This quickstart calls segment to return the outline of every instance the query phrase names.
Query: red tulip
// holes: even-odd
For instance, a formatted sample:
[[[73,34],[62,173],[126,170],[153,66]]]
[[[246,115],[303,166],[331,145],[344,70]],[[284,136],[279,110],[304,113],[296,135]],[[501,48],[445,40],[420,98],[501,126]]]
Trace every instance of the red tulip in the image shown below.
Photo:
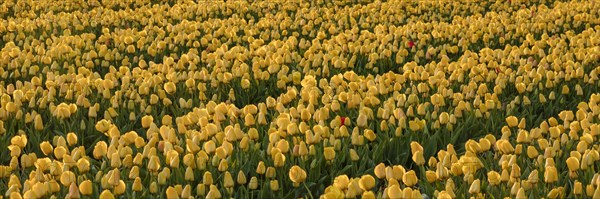
[[[412,41],[409,41],[408,44],[409,48],[413,48],[415,45],[416,44]]]
[[[345,118],[347,118],[342,116],[340,118],[340,123],[341,121],[340,126],[344,126],[345,122]]]

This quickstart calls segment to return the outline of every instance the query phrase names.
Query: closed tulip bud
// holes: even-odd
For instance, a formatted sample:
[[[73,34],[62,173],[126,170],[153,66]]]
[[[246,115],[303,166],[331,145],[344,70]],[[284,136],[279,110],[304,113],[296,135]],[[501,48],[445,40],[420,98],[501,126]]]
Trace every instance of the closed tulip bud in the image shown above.
[[[534,146],[528,146],[527,149],[527,156],[532,159],[537,157],[539,154],[537,150]]]
[[[386,176],[386,171],[385,171],[386,169],[385,164],[381,163],[379,164],[375,167],[374,172],[375,176],[380,179],[384,179]]]
[[[346,189],[348,185],[350,182],[350,180],[347,175],[339,175],[341,176],[337,176],[334,180],[333,185],[337,187],[338,189],[342,190]]]
[[[231,175],[227,170],[224,175],[223,182],[223,186],[226,188],[232,188],[234,185],[233,177]]]
[[[433,183],[437,180],[437,176],[436,172],[432,171],[426,171],[426,178],[429,183]]]
[[[79,190],[80,194],[85,195],[91,195],[93,190],[92,187],[92,182],[90,180],[86,180],[82,182],[81,182],[79,186]]]
[[[147,129],[148,128],[150,127],[153,122],[153,117],[150,115],[145,115],[147,116],[143,116],[141,120],[142,127]]]
[[[271,180],[270,183],[270,189],[273,191],[278,191],[279,189],[279,182],[276,180]]]
[[[177,194],[177,192],[174,187],[170,186],[166,189],[166,198],[171,199],[180,199],[179,194]]]
[[[102,199],[115,199],[114,195],[112,194],[114,193],[110,193],[112,192],[108,190],[104,190],[100,195],[99,198]]]
[[[518,118],[517,118],[514,116],[510,116],[505,119],[509,127],[513,127],[518,126]]]
[[[303,182],[304,182],[307,176],[306,172],[301,168],[298,166],[295,165],[289,170],[288,175],[290,179],[294,184],[294,186]]]
[[[238,173],[236,182],[241,185],[243,185],[247,183],[246,175],[245,175],[243,171],[240,170]]]
[[[390,199],[397,198],[403,198],[404,196],[402,192],[402,191],[398,185],[393,185],[387,188],[387,194]]]
[[[150,184],[149,188],[149,192],[154,194],[158,192],[158,185],[156,181],[154,181]]]
[[[88,157],[83,157],[85,158],[80,158],[77,162],[77,167],[79,172],[81,173],[85,173],[89,171],[90,169],[90,164],[87,158]]]
[[[515,84],[515,86],[519,94],[522,94],[526,89],[526,85],[524,83],[520,82],[520,83]]]
[[[168,82],[164,84],[164,88],[165,92],[169,93],[167,94],[172,94],[176,92],[176,85],[172,82]]]
[[[373,188],[374,187],[376,182],[374,178],[370,175],[364,175],[360,178],[359,183],[360,188],[364,191],[367,191]]]
[[[575,195],[579,195],[583,194],[583,184],[579,181],[577,181],[574,183],[573,192]]]
[[[332,161],[335,157],[336,153],[335,152],[334,147],[325,147],[324,150],[324,156],[325,160],[330,161]]]
[[[264,162],[260,161],[257,166],[256,173],[259,174],[265,174],[266,170],[266,166],[265,166]]]
[[[134,180],[133,184],[132,185],[132,191],[133,191],[137,192],[142,191],[143,187],[142,182],[141,184],[141,179],[140,177],[136,177]]]
[[[422,151],[424,150],[422,146],[417,142],[414,141],[410,143],[411,151],[412,154],[416,153],[418,151]]]
[[[555,167],[551,166],[549,167],[547,167],[544,174],[544,179],[546,183],[552,183],[558,181],[558,176],[557,169]]]
[[[41,115],[36,115],[34,119],[34,126],[35,130],[40,131],[44,129],[44,126]]]
[[[353,149],[350,149],[350,159],[353,161],[357,161],[361,158],[360,157],[357,152]]]
[[[203,183],[206,185],[211,185],[213,184],[213,180],[212,173],[210,171],[206,171],[203,176]]]
[[[419,166],[421,166],[425,164],[425,160],[423,154],[423,152],[421,151],[416,151],[412,156],[412,160]]]
[[[100,159],[105,156],[107,152],[107,147],[108,149],[106,142],[102,141],[101,141],[97,143],[96,144],[94,148],[93,153],[95,159]]]
[[[410,187],[415,185],[418,181],[418,179],[415,172],[412,170],[405,173],[404,174],[402,178],[402,180],[405,185]]]
[[[67,136],[67,143],[70,145],[68,146],[72,146],[76,144],[78,140],[77,135],[75,133],[71,132],[72,133],[68,133]]]
[[[192,197],[191,194],[191,187],[189,184],[187,185],[183,188],[184,189],[180,191],[181,193],[181,198],[188,198]]]
[[[579,165],[579,160],[577,158],[573,157],[569,157],[566,161],[567,166],[570,171],[576,171],[579,169],[580,163]]]
[[[449,121],[450,116],[449,115],[447,112],[442,112],[439,117],[439,121],[441,125],[444,125],[448,123]]]
[[[359,115],[357,119],[357,125],[358,127],[362,127],[364,128],[368,126],[368,119],[367,115],[363,114],[364,113],[359,113]]]
[[[250,190],[254,190],[258,188],[258,181],[257,177],[253,176],[250,180],[248,187]]]
[[[283,167],[285,165],[285,161],[286,159],[285,155],[280,152],[276,154],[274,160],[274,166],[277,167]]]
[[[521,188],[518,189],[518,190],[515,198],[518,199],[526,199],[528,198],[525,193],[525,189]]]
[[[48,155],[53,153],[53,146],[47,141],[43,141],[45,142],[40,143],[40,147],[41,151],[45,154],[43,155]]]
[[[66,171],[64,172],[63,172],[60,178],[60,181],[63,186],[68,186],[72,183],[76,181],[76,177],[74,173],[70,171]]]
[[[116,195],[120,195],[124,194],[126,190],[126,186],[124,181],[123,180],[119,180],[118,185],[114,187],[113,192]]]
[[[184,179],[187,181],[194,181],[195,177],[194,176],[193,169],[191,167],[187,167],[185,172]]]
[[[376,197],[374,193],[375,192],[370,191],[366,191],[365,193],[364,191],[361,198],[364,199],[376,199]]]

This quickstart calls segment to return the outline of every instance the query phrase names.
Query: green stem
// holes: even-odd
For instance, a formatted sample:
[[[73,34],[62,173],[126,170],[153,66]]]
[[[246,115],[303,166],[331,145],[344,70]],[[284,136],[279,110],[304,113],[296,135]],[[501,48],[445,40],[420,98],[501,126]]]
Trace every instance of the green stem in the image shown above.
[[[302,183],[303,185],[306,189],[309,195],[310,199],[314,199],[314,196],[313,196],[311,191],[307,185],[305,184],[307,183]]]

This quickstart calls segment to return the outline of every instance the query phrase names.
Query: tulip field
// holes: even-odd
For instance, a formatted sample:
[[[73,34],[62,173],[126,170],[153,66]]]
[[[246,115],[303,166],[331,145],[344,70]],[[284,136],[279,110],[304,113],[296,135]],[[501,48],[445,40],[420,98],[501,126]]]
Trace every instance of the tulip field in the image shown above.
[[[600,198],[600,2],[593,0],[257,0],[210,1],[200,0],[2,0],[0,6],[0,198],[163,198],[324,199],[343,198],[423,199],[441,198]]]

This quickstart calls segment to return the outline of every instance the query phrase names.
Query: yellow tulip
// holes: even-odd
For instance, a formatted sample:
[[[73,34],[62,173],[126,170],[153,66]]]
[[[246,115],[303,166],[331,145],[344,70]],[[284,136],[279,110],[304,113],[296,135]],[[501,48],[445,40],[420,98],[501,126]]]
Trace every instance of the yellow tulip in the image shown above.
[[[115,199],[114,195],[109,190],[105,190],[100,194],[99,198],[102,199]]]
[[[258,180],[256,176],[253,176],[250,180],[248,187],[250,190],[254,190],[257,189],[258,185]]]
[[[432,171],[426,171],[426,178],[429,183],[434,183],[437,179],[438,178],[436,172]]]
[[[421,151],[416,151],[412,156],[412,160],[419,166],[421,166],[425,164],[425,160],[423,154],[423,152]]]
[[[555,167],[551,166],[549,167],[547,167],[544,174],[544,179],[546,183],[552,183],[558,181],[558,176],[557,169]]]
[[[206,198],[209,199],[220,199],[222,196],[220,192],[216,186],[214,185],[210,185],[209,192],[207,194]]]
[[[42,120],[41,115],[36,115],[34,118],[34,126],[35,130],[36,130],[40,131],[44,129],[44,125]]]
[[[514,127],[518,125],[518,118],[514,116],[510,116],[505,119],[505,120],[507,123],[509,127]]]
[[[92,182],[90,180],[86,180],[82,182],[81,182],[79,186],[79,192],[83,195],[91,195],[93,190],[92,187]]]
[[[476,194],[480,192],[480,184],[481,184],[479,179],[475,179],[477,180],[474,180],[469,189],[469,193],[472,194]]]
[[[276,180],[271,180],[270,183],[270,189],[273,191],[278,191],[279,189],[279,182]]]
[[[501,177],[499,173],[495,171],[491,171],[487,173],[488,181],[490,184],[496,186],[494,185],[499,185],[501,181],[500,180]]]
[[[405,185],[410,187],[415,185],[418,181],[418,179],[416,175],[415,171],[412,170],[405,173],[404,174],[402,178],[402,180]]]
[[[238,184],[243,185],[247,183],[246,175],[245,175],[243,171],[240,170],[238,173],[236,181]]]
[[[347,175],[339,175],[341,176],[337,176],[334,180],[333,185],[337,187],[338,189],[343,190],[347,188],[349,183],[350,183],[350,180]]]
[[[54,150],[53,151],[53,146],[47,141],[43,141],[45,142],[40,143],[40,147],[41,151],[45,154],[43,155],[48,155],[52,153]]]
[[[367,191],[363,193],[361,198],[364,199],[375,199],[376,197],[374,193],[375,192],[369,191]]]
[[[519,94],[522,94],[526,89],[526,85],[524,83],[520,82],[520,83],[515,84],[515,86]]]
[[[231,175],[227,170],[224,175],[223,182],[223,186],[226,188],[232,188],[234,185],[233,177]]]
[[[373,188],[374,187],[376,182],[374,178],[370,175],[364,175],[360,178],[359,183],[360,188],[364,191],[367,191]]]
[[[166,189],[166,198],[172,199],[176,199],[180,198],[179,195],[178,193],[177,195],[177,192],[174,187],[170,186]]]
[[[578,180],[574,183],[573,192],[575,195],[579,195],[583,194],[583,184],[579,181]]]
[[[381,163],[377,165],[374,170],[374,173],[377,178],[382,179],[386,177],[386,169],[385,164]]]
[[[176,85],[172,82],[168,82],[164,84],[164,89],[168,94],[172,94],[176,92]]]
[[[141,178],[140,177],[136,177],[134,180],[133,184],[132,185],[132,191],[134,191],[138,192],[142,191],[143,187],[141,180]]]
[[[150,127],[153,122],[153,117],[150,115],[145,115],[147,116],[143,116],[141,120],[142,127],[147,129],[148,128]]]
[[[206,171],[203,176],[203,183],[206,185],[211,185],[213,184],[213,180],[212,173],[210,171]]]
[[[324,156],[325,160],[330,161],[332,161],[335,157],[336,153],[335,152],[334,147],[325,147],[324,150]]]
[[[368,125],[368,118],[366,114],[360,113],[359,114],[359,115],[357,119],[357,126],[360,127],[366,128]]]
[[[387,188],[387,194],[389,198],[403,198],[403,194],[402,191],[398,185],[393,185]]]
[[[294,184],[294,185],[299,184],[305,181],[307,177],[307,175],[305,171],[303,169],[296,165],[292,166],[288,173],[288,175],[290,179]]]
[[[570,172],[571,171],[576,171],[579,169],[580,163],[579,165],[579,160],[577,158],[573,157],[569,157],[566,161],[567,166]]]

